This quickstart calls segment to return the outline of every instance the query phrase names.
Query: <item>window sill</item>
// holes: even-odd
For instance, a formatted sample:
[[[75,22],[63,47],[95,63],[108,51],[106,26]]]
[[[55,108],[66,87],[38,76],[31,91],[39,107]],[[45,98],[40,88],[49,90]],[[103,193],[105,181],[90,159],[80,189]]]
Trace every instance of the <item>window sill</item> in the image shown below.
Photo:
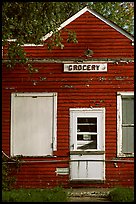
[[[58,157],[56,155],[52,155],[38,156],[32,156],[18,155],[14,155],[16,156],[12,156],[12,158],[17,158],[15,159],[19,158],[18,159],[24,158],[22,159],[27,158],[25,159],[29,158],[34,159],[39,158],[37,159],[42,158],[51,158]]]
[[[121,153],[117,155],[117,157],[122,158],[133,158],[134,157],[134,153],[129,154],[131,153],[127,154],[123,154]]]
[[[86,155],[98,155],[102,154],[102,156],[105,152],[106,151],[94,150],[92,151],[88,150],[84,151],[76,150],[72,150],[74,151],[70,151],[70,155],[81,155],[79,154]]]

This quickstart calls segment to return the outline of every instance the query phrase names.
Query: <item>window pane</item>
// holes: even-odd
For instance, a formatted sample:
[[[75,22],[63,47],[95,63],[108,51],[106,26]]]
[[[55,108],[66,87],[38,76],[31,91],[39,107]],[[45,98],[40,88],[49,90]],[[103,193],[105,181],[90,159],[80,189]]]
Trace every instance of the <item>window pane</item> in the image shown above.
[[[97,147],[97,120],[96,116],[95,118],[87,117],[88,118],[83,117],[79,117],[81,118],[77,118],[77,149],[85,150],[88,149],[96,149]]]
[[[92,123],[96,124],[97,122],[97,118],[77,118],[77,123]]]
[[[123,127],[122,130],[123,135],[122,142],[122,149],[123,153],[134,153],[134,127]]]
[[[95,132],[96,134],[97,130],[97,126],[95,125],[78,125],[77,128],[77,132]]]
[[[78,148],[76,149],[83,149],[81,150],[90,149],[97,149],[97,135],[90,135],[84,134],[86,135],[77,135],[77,140],[80,141],[90,141],[83,144],[78,144]]]
[[[81,141],[81,140],[85,141],[89,141],[96,140],[97,135],[83,134],[78,134],[77,136],[77,140]]]
[[[122,98],[122,118],[123,116],[122,120],[123,124],[134,124],[134,98]]]
[[[97,130],[97,118],[77,118],[77,132],[95,132],[96,134]]]

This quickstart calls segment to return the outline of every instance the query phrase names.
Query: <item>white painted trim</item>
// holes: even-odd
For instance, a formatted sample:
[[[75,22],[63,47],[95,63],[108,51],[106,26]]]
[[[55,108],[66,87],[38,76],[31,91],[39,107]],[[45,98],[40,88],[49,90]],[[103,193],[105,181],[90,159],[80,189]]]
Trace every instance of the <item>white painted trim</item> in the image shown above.
[[[101,108],[96,108],[90,107],[92,108],[70,108],[70,111],[85,111],[83,110],[88,111],[92,111],[90,110],[97,111],[101,111],[105,109],[103,106],[103,108],[99,107]]]
[[[35,43],[29,44],[30,43],[26,44],[28,43],[21,45],[22,46],[43,46],[43,44],[33,44]],[[18,40],[16,39],[7,39],[7,42],[16,42]]]
[[[126,92],[117,92],[117,95],[125,96],[129,96],[129,95],[133,96],[134,94],[134,92],[133,91],[130,91]]]
[[[33,92],[27,92],[23,93],[19,92],[21,93],[11,93],[11,119],[10,128],[11,132],[10,143],[10,155],[13,156],[14,156],[14,142],[13,138],[14,134],[14,129],[13,124],[15,123],[14,118],[14,103],[15,97],[19,96],[20,97],[31,97],[35,96],[40,97],[53,97],[53,122],[52,120],[53,124],[52,137],[53,148],[52,151],[56,151],[57,149],[57,94],[58,96],[57,92],[40,92],[42,93],[38,92],[39,93]],[[52,153],[53,155],[53,152]]]
[[[12,93],[13,95],[23,97],[27,97],[28,95],[28,97],[32,96],[36,96],[39,97],[37,96],[42,97],[49,97],[57,95],[57,93],[55,92],[37,92],[39,93],[33,92],[21,92],[23,93],[19,92],[21,93]]]
[[[11,116],[10,131],[10,155],[13,156],[14,156],[14,138],[13,140],[14,132],[14,128],[13,124],[15,123],[14,119],[13,115],[14,117],[14,101],[15,93],[11,93]]]
[[[134,96],[134,92],[133,91],[130,91],[126,92],[117,92],[117,157],[127,157],[130,155],[123,154],[122,151],[122,97],[125,96],[123,97],[130,96]],[[131,154],[130,156],[132,156]]]
[[[117,94],[117,157],[119,157],[122,151],[122,126],[121,128],[122,120],[122,106],[121,95],[119,94]]]
[[[93,10],[91,9],[89,9],[86,7],[84,8],[71,17],[69,19],[62,23],[58,29],[58,31],[65,27],[66,26],[80,16],[84,13],[88,11],[89,13],[93,14],[93,15],[101,20],[113,28],[119,32],[124,35],[131,40],[134,41],[134,37],[133,37],[128,33],[124,30],[113,23],[105,18],[104,17]],[[48,39],[53,33],[52,31],[51,31],[41,38],[42,41],[44,41]]]
[[[7,39],[8,42],[13,42],[17,41],[17,39]]]
[[[53,125],[54,123],[53,132],[53,142],[52,140],[53,144],[53,151],[56,151],[57,149],[57,98],[58,94],[56,93],[52,93],[54,97],[53,98],[54,102],[53,100]]]
[[[22,47],[25,46],[27,46],[25,47],[29,46],[42,47],[44,45],[42,44],[25,44],[21,45]]]

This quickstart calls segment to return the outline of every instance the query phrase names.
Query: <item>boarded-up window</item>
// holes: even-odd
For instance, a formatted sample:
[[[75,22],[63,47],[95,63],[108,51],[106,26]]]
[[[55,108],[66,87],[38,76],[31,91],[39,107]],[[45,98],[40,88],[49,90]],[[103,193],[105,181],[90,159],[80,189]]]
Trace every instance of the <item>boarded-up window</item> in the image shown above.
[[[11,112],[11,155],[14,156],[18,155],[29,156],[41,156],[52,155],[53,151],[56,147],[56,111],[57,107],[56,106],[56,94],[54,93],[13,93],[12,95]]]
[[[117,99],[117,113],[118,119],[117,117],[118,125],[118,156],[128,156],[133,155],[134,151],[134,95],[129,92],[122,92],[118,94]]]

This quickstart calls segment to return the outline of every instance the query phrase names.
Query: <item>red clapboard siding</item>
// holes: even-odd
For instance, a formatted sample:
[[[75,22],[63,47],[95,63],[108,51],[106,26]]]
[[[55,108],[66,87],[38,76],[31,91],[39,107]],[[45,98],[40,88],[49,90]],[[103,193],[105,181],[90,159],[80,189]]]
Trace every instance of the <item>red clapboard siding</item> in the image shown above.
[[[63,60],[78,59],[92,60],[97,58],[98,62],[104,59],[112,59],[119,62],[107,62],[107,72],[99,73],[67,73],[63,71],[63,63],[49,63],[33,62],[33,67],[38,69],[38,73],[29,73],[26,65],[17,64],[13,70],[6,70],[5,65],[3,65],[2,72],[2,150],[8,155],[10,155],[10,137],[11,93],[14,92],[58,92],[57,105],[57,149],[53,155],[57,157],[47,158],[22,158],[27,162],[21,164],[19,171],[15,173],[17,180],[15,187],[36,188],[42,188],[58,186],[60,185],[66,187],[106,187],[123,185],[124,186],[133,186],[134,182],[134,163],[129,163],[117,162],[117,168],[114,161],[107,161],[116,159],[117,147],[117,91],[134,91],[134,62],[123,62],[123,59],[133,59],[134,55],[134,48],[131,43],[131,40],[101,20],[97,18],[89,12],[86,12],[80,16],[62,29],[61,30],[62,43],[65,45],[64,49],[56,48],[50,51],[47,48],[47,42],[51,42],[51,38],[47,39],[44,46],[23,46],[29,58],[38,59],[50,59]],[[69,168],[69,161],[70,122],[69,108],[88,108],[90,107],[105,107],[106,111],[105,118],[105,138],[106,170],[106,180],[103,184],[93,183],[69,182],[69,175],[58,175],[56,172],[56,168]],[[67,38],[68,34],[65,29],[70,29],[76,32],[78,43],[68,43]],[[85,51],[88,49],[92,49],[94,54],[89,58],[85,56]],[[3,56],[6,58],[7,47],[4,48]],[[122,158],[122,160],[132,160],[132,158]],[[63,162],[58,161],[63,159]]]
[[[116,157],[116,92],[118,91],[133,90],[134,86],[132,77],[133,69],[132,62],[130,67],[129,63],[122,66],[118,65],[108,64],[108,72],[102,75],[101,73],[93,74],[92,73],[84,74],[72,73],[71,77],[67,74],[63,73],[62,66],[61,64],[43,64],[39,66],[43,74],[45,70],[41,68],[46,66],[46,72],[49,73],[51,69],[53,72],[50,79],[50,74],[48,74],[46,80],[40,84],[40,73],[34,74],[34,76],[38,83],[34,86],[31,80],[33,80],[33,76],[27,72],[23,72],[23,68],[17,68],[17,75],[15,70],[10,72],[3,74],[3,105],[3,118],[4,116],[3,125],[3,147],[7,153],[10,145],[5,145],[9,137],[10,131],[10,118],[9,120],[10,112],[10,93],[16,91],[20,92],[21,91],[38,92],[51,91],[58,92],[58,118],[57,131],[58,135],[57,144],[57,150],[56,155],[62,159],[63,158],[69,159],[68,153],[69,151],[69,108],[74,107],[101,107],[101,106],[106,108],[106,155],[107,159]],[[56,164],[54,163],[49,164],[45,163],[38,163],[34,164],[22,164],[26,167],[21,169],[18,174],[18,181],[17,185],[20,185],[28,187],[32,186],[35,187],[49,186],[56,185],[57,182],[62,183],[67,186],[68,184],[68,175],[63,177],[58,176],[54,173],[56,169]],[[128,179],[133,180],[133,168],[131,164],[125,164],[125,169],[123,170],[124,167],[120,167],[120,170],[114,167],[114,163],[111,164],[107,163],[106,166],[106,174],[107,180],[104,186],[109,185],[108,182],[113,185],[121,183],[125,185],[126,184],[131,183]],[[131,172],[131,177],[127,177],[127,167]],[[64,166],[68,167],[68,164],[60,164],[59,166]],[[12,76],[14,71],[14,79],[16,80],[11,81]],[[123,176],[118,177],[118,171],[121,174],[123,174]],[[22,72],[23,76],[26,80],[22,82]],[[102,76],[106,78],[104,80],[100,80]],[[65,85],[71,85],[74,87],[67,88],[69,87]],[[10,87],[15,87],[12,91]],[[128,85],[126,81],[130,82]],[[109,84],[110,81],[113,84]],[[89,87],[85,85],[90,85]],[[118,70],[120,71],[118,74]],[[122,77],[121,79],[118,77]],[[122,83],[125,81],[126,83]]]

